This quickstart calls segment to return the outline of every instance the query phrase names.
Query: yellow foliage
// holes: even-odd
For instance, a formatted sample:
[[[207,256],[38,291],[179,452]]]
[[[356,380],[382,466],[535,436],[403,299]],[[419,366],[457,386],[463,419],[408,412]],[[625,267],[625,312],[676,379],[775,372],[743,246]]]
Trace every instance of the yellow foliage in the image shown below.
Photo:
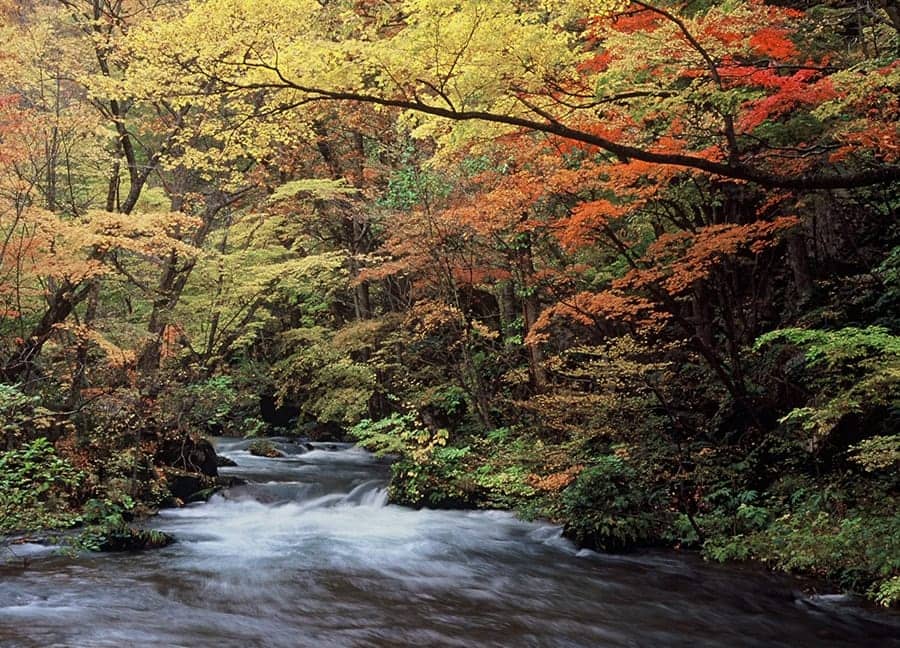
[[[65,331],[71,334],[78,340],[92,343],[100,350],[109,366],[116,368],[133,367],[136,357],[134,350],[122,348],[105,337],[101,332],[86,326],[69,323],[61,323],[54,328],[58,331]]]
[[[133,29],[126,40],[131,64],[121,87],[129,95],[147,98],[165,95],[178,105],[192,104],[204,115],[203,131],[220,141],[215,151],[205,150],[191,164],[209,164],[218,151],[223,160],[239,151],[250,154],[278,141],[310,139],[307,125],[320,107],[306,101],[319,96],[316,88],[424,102],[455,111],[488,110],[505,115],[533,115],[531,103],[550,108],[553,102],[544,96],[548,85],[564,86],[573,80],[586,56],[579,31],[567,27],[590,16],[613,13],[626,5],[620,0],[472,0],[405,0],[355,6],[347,2],[321,3],[314,0],[201,0],[190,5],[161,10],[156,19]],[[429,116],[408,116],[410,128],[416,136],[434,135],[451,147],[477,136],[496,135],[509,130],[508,126],[472,122],[449,125]],[[260,116],[259,92],[270,91],[269,105],[275,108]],[[223,93],[237,97],[223,110]]]
[[[85,244],[92,246],[99,254],[114,250],[131,252],[141,257],[152,260],[175,251],[182,257],[194,258],[200,251],[182,240],[190,235],[194,229],[202,224],[199,219],[180,212],[123,214],[100,211],[89,211],[85,218],[86,236]]]

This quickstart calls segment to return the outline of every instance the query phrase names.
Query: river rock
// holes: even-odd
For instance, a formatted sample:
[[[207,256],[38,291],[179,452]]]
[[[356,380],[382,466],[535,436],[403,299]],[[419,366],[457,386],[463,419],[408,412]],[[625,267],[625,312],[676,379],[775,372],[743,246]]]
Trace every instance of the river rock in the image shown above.
[[[248,450],[251,455],[269,458],[278,458],[283,457],[286,455],[281,451],[270,441],[263,439],[259,439],[250,444]]]
[[[215,483],[218,488],[231,488],[244,485],[249,482],[245,479],[231,475],[225,476],[221,475],[215,478]]]
[[[207,476],[214,477],[218,474],[217,455],[211,443],[207,440],[202,438],[196,439],[189,436],[168,439],[161,444],[156,456],[157,463],[175,467],[190,472],[196,472]]]
[[[220,455],[216,455],[217,467],[234,467],[238,464],[233,460],[227,457]]]
[[[187,469],[194,468],[204,475],[215,477],[218,473],[217,469],[218,457],[212,444],[207,439],[200,439],[195,441],[193,449],[189,456],[188,460],[191,465]]]
[[[198,493],[213,486],[213,482],[209,477],[199,473],[194,473],[179,469],[170,467],[163,470],[171,496],[184,502],[190,501],[193,496]]]
[[[161,531],[141,529],[128,526],[122,526],[106,530],[103,534],[103,539],[99,546],[102,551],[139,551],[148,549],[164,547],[174,542],[174,537]]]

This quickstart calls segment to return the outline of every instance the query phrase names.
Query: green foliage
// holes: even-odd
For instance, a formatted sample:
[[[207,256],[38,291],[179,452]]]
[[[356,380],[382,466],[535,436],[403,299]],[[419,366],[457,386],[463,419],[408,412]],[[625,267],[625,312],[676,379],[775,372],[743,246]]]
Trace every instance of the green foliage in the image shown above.
[[[468,396],[465,390],[457,385],[440,385],[431,390],[426,393],[423,399],[423,405],[434,407],[446,416],[456,416],[462,413],[466,406]]]
[[[606,455],[597,458],[595,463],[580,473],[575,481],[562,494],[559,513],[567,522],[566,533],[577,541],[607,550],[616,550],[652,541],[656,536],[659,520],[655,515],[653,498],[641,481],[638,472],[623,459],[615,455]]]
[[[247,417],[242,420],[238,430],[238,435],[247,438],[255,437],[261,435],[267,428],[267,424],[261,419],[254,417]]]
[[[24,393],[19,386],[0,383],[0,447],[12,447],[27,440],[33,435],[48,431],[52,420],[51,413],[40,406],[41,399],[37,396]]]
[[[279,317],[286,310],[300,310],[299,324],[315,327],[328,314],[331,303],[348,284],[347,254],[339,250],[318,251],[308,249],[297,224],[283,217],[249,214],[237,221],[216,241],[218,248],[199,259],[175,314],[178,320],[187,323],[188,338],[205,341],[210,356],[204,360],[209,364],[249,349],[280,323]],[[295,241],[297,246],[285,245],[285,241]]]
[[[375,392],[377,381],[375,372],[369,363],[356,359],[355,349],[346,347],[343,343],[347,339],[346,335],[339,337],[324,327],[311,327],[289,330],[282,337],[287,353],[273,368],[279,384],[279,396],[301,404],[303,410],[323,422],[356,423],[369,413],[369,402]]]
[[[833,331],[797,329],[782,329],[761,336],[754,347],[758,350],[772,346],[778,350],[786,347],[799,349],[802,354],[797,378],[816,390],[816,397],[807,404],[793,409],[784,416],[782,422],[800,427],[807,433],[810,447],[816,449],[831,436],[839,424],[851,415],[863,416],[882,407],[887,410],[900,408],[900,337],[891,334],[883,327],[872,326],[865,328],[848,327]]]
[[[21,425],[26,418],[25,413],[33,409],[40,400],[36,396],[24,394],[17,386],[0,383],[0,423],[2,423],[4,432],[11,430],[14,426]]]
[[[355,188],[347,184],[346,180],[334,180],[323,178],[309,178],[290,181],[278,187],[268,199],[273,202],[290,199],[302,194],[307,194],[320,199],[329,199],[344,195],[352,194],[358,192]]]
[[[168,534],[157,530],[141,529],[131,526],[120,520],[116,521],[109,519],[86,527],[75,537],[72,543],[73,548],[86,551],[136,551],[167,546],[173,542],[174,538]]]
[[[851,447],[853,461],[862,466],[868,473],[897,467],[900,462],[900,435],[893,435],[877,436],[865,440],[859,444]]]
[[[230,427],[235,406],[238,400],[238,394],[233,385],[233,379],[226,375],[212,377],[202,382],[191,384],[177,390],[174,396],[180,399],[179,408],[189,425],[200,431],[220,431]]]
[[[381,455],[389,454],[397,455],[397,459],[393,465],[390,495],[393,501],[411,506],[432,506],[439,507],[472,506],[480,501],[478,480],[473,480],[466,463],[471,451],[467,446],[447,446],[448,434],[447,429],[429,430],[415,413],[395,413],[376,421],[363,420],[348,431],[361,445]]]
[[[93,498],[85,503],[82,510],[82,520],[89,524],[109,526],[122,526],[126,521],[126,517],[133,510],[135,502],[130,496],[122,494],[117,497]]]
[[[84,503],[80,520],[85,526],[73,540],[73,546],[79,550],[98,551],[145,548],[141,545],[145,543],[149,546],[163,546],[172,540],[164,540],[167,536],[158,532],[136,530],[128,526],[127,521],[131,519],[135,504],[134,500],[126,494],[118,493],[100,498],[93,498]]]
[[[752,559],[761,560],[781,570],[816,574],[839,582],[843,587],[858,591],[870,591],[885,605],[894,600],[897,575],[900,571],[900,519],[896,514],[896,498],[886,495],[856,508],[845,509],[846,494],[836,494],[837,499],[824,499],[815,492],[802,489],[794,492],[789,501],[770,501],[770,522],[762,518],[754,531],[750,525],[737,534],[712,536],[704,545],[704,554],[715,560]]]
[[[754,130],[754,136],[763,138],[774,145],[788,145],[798,137],[808,139],[815,139],[823,133],[823,123],[810,113],[798,113],[783,121],[766,121]]]
[[[389,179],[387,190],[379,203],[385,207],[398,210],[409,210],[422,205],[427,205],[448,195],[452,187],[445,177],[428,170],[412,164],[408,164],[395,170]]]
[[[74,492],[81,486],[84,476],[67,461],[58,456],[54,447],[46,438],[40,437],[18,449],[0,453],[0,532],[67,527],[79,521],[79,517],[72,509]]]
[[[445,508],[468,507],[475,506],[482,502],[482,493],[477,481],[472,479],[464,461],[468,453],[468,448],[441,447],[415,459],[408,457],[402,458],[392,465],[392,479],[389,491],[390,498],[397,503],[415,507],[426,506]]]
[[[890,250],[885,259],[875,270],[874,274],[880,278],[882,288],[879,292],[873,309],[875,316],[876,323],[887,328],[895,333],[900,332],[900,246],[895,246]]]
[[[529,484],[528,480],[530,473],[526,467],[522,465],[497,466],[492,463],[485,463],[474,470],[474,481],[483,491],[484,506],[507,509],[520,507],[537,493],[534,487]]]
[[[358,441],[359,445],[374,452],[379,456],[383,456],[387,454],[412,454],[426,445],[431,439],[431,434],[421,423],[417,416],[411,413],[402,414],[395,413],[378,420],[364,419],[349,429],[349,434]]]
[[[776,330],[759,337],[755,345],[756,349],[777,342],[788,343],[804,350],[804,356],[808,366],[831,370],[847,368],[848,364],[861,362],[876,358],[895,358],[900,355],[900,336],[893,335],[884,327],[873,326],[865,328],[848,327],[834,331],[800,329],[796,328]]]
[[[883,581],[872,588],[869,593],[876,602],[886,607],[896,604],[900,599],[900,576],[897,576]]]

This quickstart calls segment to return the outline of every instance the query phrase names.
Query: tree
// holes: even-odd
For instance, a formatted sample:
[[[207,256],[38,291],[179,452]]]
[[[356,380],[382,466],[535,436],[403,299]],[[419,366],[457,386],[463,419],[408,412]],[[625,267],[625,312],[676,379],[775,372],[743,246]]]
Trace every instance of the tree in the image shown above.
[[[872,114],[850,125],[823,110],[805,141],[781,142],[757,132],[762,122],[782,120],[794,106],[823,105],[850,110],[861,97],[835,91],[856,61],[820,61],[797,45],[804,22],[803,13],[752,2],[691,13],[640,2],[601,1],[513,3],[490,0],[462,4],[446,0],[420,0],[356,5],[357,12],[304,0],[270,1],[264,7],[241,0],[210,0],[168,22],[134,33],[134,40],[147,50],[147,78],[174,77],[180,92],[191,94],[213,82],[220,93],[246,97],[267,90],[272,111],[291,111],[316,102],[345,101],[372,103],[424,115],[419,132],[440,133],[446,142],[475,134],[468,121],[492,125],[495,129],[540,131],[592,146],[620,159],[680,167],[772,188],[808,190],[854,188],[898,180],[900,167],[877,152],[896,148],[896,133],[882,117]],[[856,141],[873,127],[882,136],[872,153],[840,165],[832,155],[842,142]],[[868,98],[893,85],[897,68],[872,60],[864,65],[872,78]],[[208,40],[175,46],[178,32],[199,32],[201,23]],[[437,117],[460,123],[448,130],[427,117]]]

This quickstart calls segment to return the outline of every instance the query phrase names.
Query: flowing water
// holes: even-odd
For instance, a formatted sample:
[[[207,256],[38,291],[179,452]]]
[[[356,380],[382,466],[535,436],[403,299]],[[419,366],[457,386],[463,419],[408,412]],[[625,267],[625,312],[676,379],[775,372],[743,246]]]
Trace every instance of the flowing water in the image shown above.
[[[208,503],[165,511],[150,523],[178,538],[169,548],[135,554],[98,554],[76,557],[35,557],[27,568],[9,562],[0,568],[0,647],[202,647],[483,646],[900,646],[900,618],[856,607],[839,597],[805,597],[792,581],[751,569],[722,568],[672,554],[610,556],[579,550],[561,538],[558,527],[519,521],[506,513],[414,510],[386,504],[387,465],[362,450],[343,444],[314,444],[313,449],[282,443],[289,457],[268,460],[249,455],[244,441],[220,439],[217,448],[239,465],[222,471],[250,481],[216,496]]]

